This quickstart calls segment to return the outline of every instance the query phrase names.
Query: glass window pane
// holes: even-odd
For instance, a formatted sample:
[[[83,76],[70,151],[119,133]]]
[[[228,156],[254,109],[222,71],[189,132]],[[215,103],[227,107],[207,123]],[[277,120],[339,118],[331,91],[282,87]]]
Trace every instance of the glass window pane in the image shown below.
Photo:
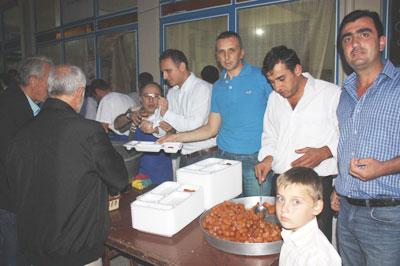
[[[184,52],[189,62],[189,69],[196,74],[196,76],[200,77],[200,73],[203,67],[207,65],[216,65],[215,56],[215,40],[219,33],[227,30],[227,16],[222,16],[220,17],[210,18],[194,21],[167,26],[165,31],[166,45],[166,49],[171,48],[180,50]]]
[[[43,56],[45,56],[52,60],[54,64],[60,64],[61,62],[61,45],[59,44],[51,44],[53,45],[42,46],[37,48],[37,54]]]
[[[63,0],[61,1],[62,13],[62,20],[63,24],[68,24],[68,23],[87,18],[93,17],[94,16],[93,5],[93,1],[95,0]]]
[[[44,31],[60,26],[60,8],[59,1],[49,0],[37,0],[35,1],[35,5],[36,13],[35,11],[36,19],[36,30],[37,32]]]
[[[20,28],[21,20],[20,11],[18,6],[14,6],[13,8],[7,9],[3,12],[3,16],[4,30],[5,40],[15,39],[20,37],[20,33],[21,29]]]
[[[100,67],[101,77],[111,83],[115,91],[118,91],[126,93],[136,90],[136,32],[118,32],[120,33],[115,33],[103,35],[98,38],[98,54],[100,58]]]
[[[5,68],[6,70],[13,69],[18,69],[21,61],[22,59],[21,51],[20,50],[17,50],[13,51],[9,51],[5,52],[4,56]]]
[[[137,7],[137,0],[99,0],[99,15],[103,15],[131,8],[133,8]]]
[[[82,39],[74,40],[65,42],[65,61],[70,64],[75,65],[81,68],[84,72],[88,81],[95,78],[95,61],[94,42],[94,38],[86,38]]]
[[[288,3],[271,5],[240,10],[238,13],[239,25],[239,29],[246,51],[246,59],[249,63],[260,66],[268,50],[277,45],[284,45],[296,51],[302,63],[304,71],[309,72],[315,77],[331,81],[334,79],[335,45],[335,0],[328,0],[324,1],[314,0],[301,0]]]

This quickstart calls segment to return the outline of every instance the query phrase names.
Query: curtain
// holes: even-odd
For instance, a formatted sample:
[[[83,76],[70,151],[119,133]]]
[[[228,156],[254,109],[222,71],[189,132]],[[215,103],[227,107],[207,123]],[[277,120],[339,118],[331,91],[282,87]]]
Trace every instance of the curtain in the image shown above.
[[[315,77],[333,81],[334,71],[335,39],[335,0],[303,0],[281,4],[276,4],[245,9],[238,11],[239,27],[239,32],[243,40],[244,46],[246,50],[246,61],[257,66],[262,66],[262,62],[267,52],[273,47],[279,45],[284,45],[295,50],[300,58],[304,71],[310,72]]]

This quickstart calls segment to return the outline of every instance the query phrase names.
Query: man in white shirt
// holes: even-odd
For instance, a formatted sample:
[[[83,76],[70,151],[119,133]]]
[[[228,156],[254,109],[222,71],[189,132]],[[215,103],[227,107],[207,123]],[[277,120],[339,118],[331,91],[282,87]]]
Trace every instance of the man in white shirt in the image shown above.
[[[163,119],[160,123],[160,127],[168,132],[173,129],[178,132],[183,132],[193,130],[207,124],[210,108],[212,85],[205,81],[197,77],[189,71],[187,58],[181,50],[169,49],[163,52],[160,57],[160,68],[164,78],[170,87],[167,95],[167,99],[161,98],[159,102],[160,109],[160,113]],[[205,139],[207,140],[185,143],[183,146],[180,167],[188,165],[205,158],[212,156],[217,150],[215,138]]]
[[[319,226],[330,241],[332,236],[332,222],[333,212],[330,207],[330,195],[332,191],[332,180],[338,174],[337,161],[338,127],[336,111],[340,95],[340,88],[334,84],[313,78],[309,73],[302,73],[302,67],[295,51],[284,46],[278,46],[271,49],[266,56],[263,63],[263,73],[268,79],[275,91],[270,94],[264,119],[264,127],[262,137],[262,147],[259,152],[258,159],[260,163],[255,166],[256,177],[263,182],[271,168],[275,174],[281,174],[293,167],[304,167],[313,168],[322,179],[324,190],[324,208],[318,219]],[[275,188],[274,179],[271,187]]]
[[[124,131],[126,132],[121,133],[114,128],[114,121],[117,116],[125,112],[129,108],[136,106],[134,100],[130,97],[128,95],[116,92],[112,92],[112,89],[109,83],[101,79],[97,79],[92,81],[91,85],[94,91],[94,95],[99,104],[97,111],[96,117],[96,121],[100,122],[107,133],[111,130],[115,135],[114,140],[128,140],[129,130]]]

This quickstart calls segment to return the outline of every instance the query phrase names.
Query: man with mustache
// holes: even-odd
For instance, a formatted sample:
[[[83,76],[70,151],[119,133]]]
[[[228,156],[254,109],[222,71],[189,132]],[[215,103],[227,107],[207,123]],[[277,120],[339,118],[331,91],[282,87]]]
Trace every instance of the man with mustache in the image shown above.
[[[340,26],[337,44],[338,49],[347,63],[354,71],[344,82],[337,112],[340,132],[338,151],[339,174],[335,182],[335,191],[331,199],[332,208],[339,210],[338,223],[338,237],[339,251],[344,265],[399,265],[400,259],[400,71],[388,60],[383,60],[380,53],[385,49],[386,38],[383,34],[383,27],[378,14],[367,10],[356,10],[345,16]]]

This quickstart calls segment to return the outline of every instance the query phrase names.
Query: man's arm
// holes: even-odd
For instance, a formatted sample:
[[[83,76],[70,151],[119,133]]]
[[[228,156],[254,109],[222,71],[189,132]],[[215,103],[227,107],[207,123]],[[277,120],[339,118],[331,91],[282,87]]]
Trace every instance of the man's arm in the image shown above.
[[[317,166],[323,161],[333,156],[328,146],[322,146],[324,147],[316,148],[312,148],[308,147],[296,150],[295,151],[296,153],[303,154],[302,156],[291,163],[292,168],[293,167],[304,167],[313,168]]]
[[[159,139],[157,142],[162,143],[170,141],[175,142],[190,142],[203,140],[208,139],[214,137],[218,134],[222,121],[221,117],[219,113],[210,113],[207,124],[195,130],[182,133],[174,134],[165,136]]]
[[[367,181],[383,176],[400,173],[400,155],[392,159],[384,161],[380,161],[373,158],[365,158],[359,159],[353,158],[350,163],[350,174],[364,181]]]

